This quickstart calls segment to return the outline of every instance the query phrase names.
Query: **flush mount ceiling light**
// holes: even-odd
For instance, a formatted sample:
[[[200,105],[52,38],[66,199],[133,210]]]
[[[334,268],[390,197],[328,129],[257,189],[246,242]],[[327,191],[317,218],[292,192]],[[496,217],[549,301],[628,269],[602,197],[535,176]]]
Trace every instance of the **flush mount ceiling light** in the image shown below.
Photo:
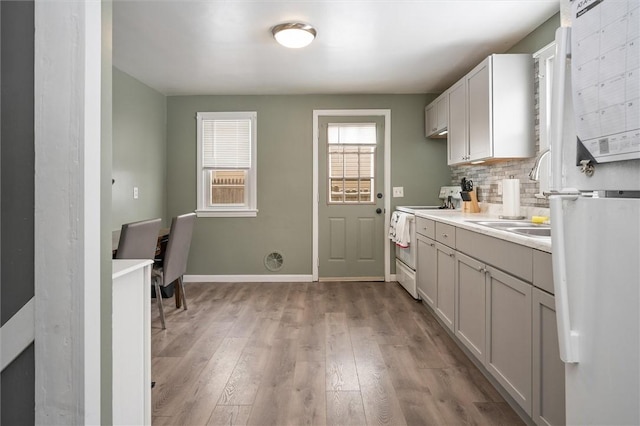
[[[271,31],[277,42],[282,45],[289,48],[301,48],[310,44],[314,39],[317,33],[315,29],[310,25],[303,23],[294,22],[292,23],[285,23],[274,26]]]

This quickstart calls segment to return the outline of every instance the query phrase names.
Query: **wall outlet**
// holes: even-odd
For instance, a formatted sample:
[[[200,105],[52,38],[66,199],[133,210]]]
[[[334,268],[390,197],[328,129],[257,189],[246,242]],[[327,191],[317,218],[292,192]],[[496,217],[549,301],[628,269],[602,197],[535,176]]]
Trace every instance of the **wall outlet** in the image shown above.
[[[403,187],[393,187],[393,197],[396,198],[403,197]]]
[[[133,187],[133,197],[134,199],[138,199],[139,195],[138,187]]]

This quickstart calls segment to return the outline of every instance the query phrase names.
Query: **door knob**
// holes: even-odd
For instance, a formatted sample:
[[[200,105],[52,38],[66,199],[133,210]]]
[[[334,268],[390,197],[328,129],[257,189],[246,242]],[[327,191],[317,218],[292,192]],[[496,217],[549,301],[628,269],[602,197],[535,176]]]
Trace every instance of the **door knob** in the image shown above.
[[[376,197],[379,199],[381,199],[383,196],[383,194],[381,193],[377,193]]]
[[[382,213],[382,209],[381,208],[377,208],[376,211],[377,214],[381,214]]]

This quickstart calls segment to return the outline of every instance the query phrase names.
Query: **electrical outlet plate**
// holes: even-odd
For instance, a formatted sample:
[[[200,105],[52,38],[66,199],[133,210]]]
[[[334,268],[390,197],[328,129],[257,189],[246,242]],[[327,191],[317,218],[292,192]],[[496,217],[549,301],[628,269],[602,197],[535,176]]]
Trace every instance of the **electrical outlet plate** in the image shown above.
[[[403,197],[403,187],[393,187],[393,196],[394,198]]]
[[[461,199],[460,193],[461,189],[459,186],[443,186],[440,190],[439,198],[444,200],[448,198],[448,196],[451,196],[453,200],[454,199]]]

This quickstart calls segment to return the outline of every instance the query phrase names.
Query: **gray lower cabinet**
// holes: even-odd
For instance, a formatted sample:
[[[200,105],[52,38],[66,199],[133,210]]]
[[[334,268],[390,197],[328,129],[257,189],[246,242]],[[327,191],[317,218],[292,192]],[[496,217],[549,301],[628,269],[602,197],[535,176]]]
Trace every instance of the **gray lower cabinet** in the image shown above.
[[[533,292],[533,325],[532,329],[533,347],[533,419],[537,425],[562,425],[566,424],[565,409],[565,367],[559,356],[559,351],[555,307],[555,300],[553,296],[534,287]]]
[[[416,277],[417,291],[420,297],[430,306],[435,309],[437,297],[437,254],[435,241],[419,234],[416,235],[417,245],[417,258]]]
[[[453,331],[455,304],[455,251],[451,248],[436,242],[437,283],[436,303],[435,312],[450,330]]]
[[[422,235],[417,234],[417,285],[419,294],[453,333],[456,339],[475,357],[537,425],[565,425],[564,366],[559,356],[551,259],[551,254],[497,238],[422,218]]]
[[[485,367],[523,409],[530,417],[532,414],[532,286],[528,283],[505,273],[492,267],[487,267],[488,274],[487,279],[487,342]]]
[[[456,256],[456,280],[456,295],[455,310],[456,314],[455,329],[455,334],[458,338],[477,359],[484,364],[485,358],[486,332],[486,302],[487,298],[486,273],[486,265],[468,256],[458,252]]]

